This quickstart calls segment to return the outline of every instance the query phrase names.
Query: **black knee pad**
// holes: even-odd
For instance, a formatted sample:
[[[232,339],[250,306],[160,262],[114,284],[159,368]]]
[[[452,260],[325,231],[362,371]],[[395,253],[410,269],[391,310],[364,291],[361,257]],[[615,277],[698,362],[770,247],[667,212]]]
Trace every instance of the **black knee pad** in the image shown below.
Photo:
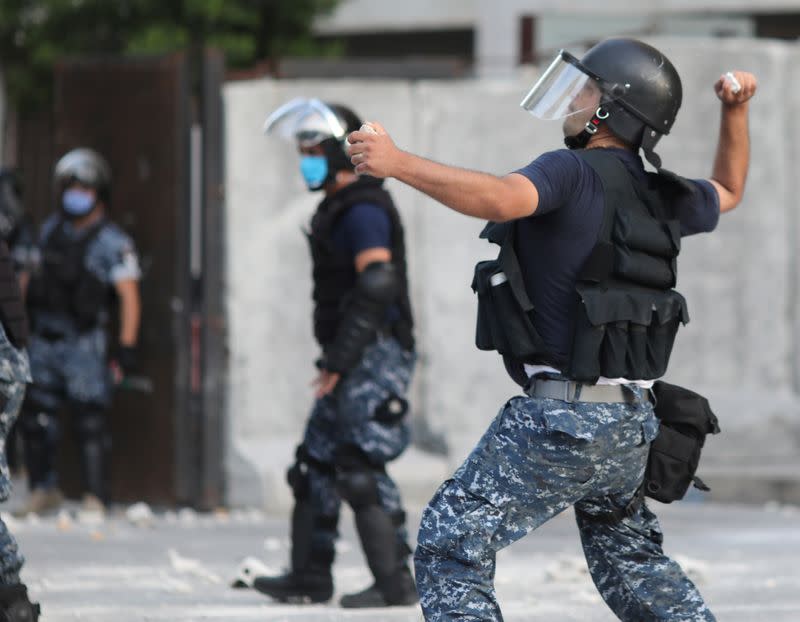
[[[57,417],[46,410],[42,410],[26,407],[18,421],[18,425],[23,436],[27,439],[48,439],[58,436],[59,423]]]
[[[294,496],[297,501],[308,499],[310,492],[310,486],[308,472],[308,463],[306,459],[306,454],[304,445],[297,446],[295,457],[295,463],[288,469],[286,474],[287,482],[292,490]]]
[[[341,497],[349,503],[353,509],[379,504],[378,488],[376,474],[382,472],[383,468],[377,468],[371,464],[364,453],[355,446],[347,446],[337,451],[335,458],[336,474],[336,487]]]

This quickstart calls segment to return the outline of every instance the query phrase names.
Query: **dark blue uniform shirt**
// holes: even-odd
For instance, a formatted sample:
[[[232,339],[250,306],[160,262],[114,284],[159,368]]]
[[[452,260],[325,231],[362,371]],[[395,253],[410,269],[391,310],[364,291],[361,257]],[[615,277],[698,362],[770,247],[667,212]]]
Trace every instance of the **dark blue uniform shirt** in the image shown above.
[[[354,259],[357,254],[366,249],[380,247],[391,249],[391,219],[384,209],[377,205],[370,203],[359,203],[347,210],[338,220],[333,228],[332,235],[334,245],[340,250],[347,253]]]
[[[380,247],[392,250],[392,230],[391,219],[385,210],[381,207],[372,203],[360,203],[354,205],[343,214],[334,225],[331,235],[335,246],[341,251],[347,253],[354,261],[357,254],[366,249]],[[392,323],[400,318],[400,312],[396,305],[392,305],[386,311],[386,321]]]
[[[562,357],[567,357],[570,346],[570,333],[575,314],[575,290],[577,275],[597,241],[604,210],[604,194],[601,180],[595,171],[575,153],[566,149],[546,153],[516,172],[528,178],[538,189],[539,203],[534,215],[518,220],[516,246],[527,290],[535,309],[534,322],[548,348]],[[675,218],[680,219],[682,236],[711,231],[716,227],[719,216],[719,198],[714,187],[707,180],[690,180],[694,192],[685,194],[674,204]],[[636,153],[623,149],[607,149],[620,159],[635,177],[645,177],[643,161]]]

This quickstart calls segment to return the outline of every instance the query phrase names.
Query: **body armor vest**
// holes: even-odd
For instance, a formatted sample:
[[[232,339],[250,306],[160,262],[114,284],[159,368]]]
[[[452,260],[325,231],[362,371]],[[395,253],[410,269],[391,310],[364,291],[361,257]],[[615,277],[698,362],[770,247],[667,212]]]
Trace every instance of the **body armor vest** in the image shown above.
[[[40,266],[34,271],[29,285],[28,305],[32,315],[37,311],[47,311],[66,314],[74,320],[81,331],[87,331],[99,325],[102,313],[110,302],[110,288],[85,267],[85,256],[89,245],[97,236],[107,222],[102,219],[96,223],[81,237],[76,239],[66,233],[63,220],[59,221],[45,241],[41,249],[42,257]]]
[[[405,244],[403,229],[398,212],[388,192],[381,187],[382,181],[369,178],[362,178],[320,202],[313,219],[309,236],[313,265],[314,333],[318,342],[323,348],[334,340],[347,302],[347,298],[356,281],[357,275],[352,256],[338,249],[333,243],[332,234],[336,222],[351,207],[359,203],[368,203],[378,205],[389,215],[392,232],[391,246],[392,262],[401,281],[401,290],[394,305],[399,310],[399,316],[389,329],[405,349],[412,350],[414,345],[412,313],[408,293]]]
[[[14,269],[12,259],[7,245],[4,241],[0,241],[0,320],[10,342],[17,348],[23,348],[27,343],[28,329],[22,296]]]
[[[472,285],[479,298],[478,327],[475,342],[480,349],[495,350],[514,361],[553,365],[571,379],[593,383],[600,377],[638,379],[656,379],[665,373],[678,327],[689,320],[685,299],[674,288],[676,281],[676,261],[680,248],[680,222],[671,218],[670,203],[678,193],[688,191],[686,182],[670,174],[647,174],[645,181],[636,180],[617,157],[601,150],[587,150],[577,152],[600,177],[604,190],[604,214],[598,241],[577,277],[576,290],[577,311],[568,361],[558,361],[546,348],[532,321],[533,306],[528,298],[514,247],[514,223],[490,224],[481,235],[502,246],[498,260],[479,262]]]

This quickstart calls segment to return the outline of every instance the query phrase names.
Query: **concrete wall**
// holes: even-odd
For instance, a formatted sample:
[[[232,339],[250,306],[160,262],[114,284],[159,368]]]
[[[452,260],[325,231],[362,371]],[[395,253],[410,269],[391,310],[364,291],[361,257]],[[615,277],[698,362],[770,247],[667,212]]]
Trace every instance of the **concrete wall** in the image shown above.
[[[311,335],[310,264],[302,229],[320,197],[304,191],[292,148],[262,136],[261,127],[268,112],[295,95],[313,95],[350,104],[367,119],[381,121],[401,147],[443,162],[503,174],[522,166],[542,152],[560,146],[560,127],[532,119],[517,104],[535,78],[533,72],[504,79],[457,82],[256,81],[232,83],[226,87],[228,276],[231,366],[229,385],[229,498],[232,503],[281,507],[289,502],[282,474],[301,435],[311,401],[310,383],[316,351]],[[800,453],[800,416],[796,403],[800,379],[800,311],[797,238],[800,231],[794,203],[794,174],[800,161],[796,146],[800,131],[790,120],[799,110],[800,48],[787,44],[745,40],[708,42],[666,39],[652,41],[671,57],[684,81],[684,105],[672,135],[664,139],[660,151],[666,166],[689,177],[710,175],[720,108],[711,86],[720,73],[735,67],[756,72],[761,90],[752,105],[753,163],[744,204],[726,217],[715,234],[685,240],[679,283],[689,302],[692,322],[679,336],[669,378],[709,394],[726,434],[709,442],[707,467],[723,492],[731,482],[731,466],[742,470],[736,481],[769,471],[781,476]],[[496,355],[477,351],[473,345],[475,301],[469,286],[474,262],[494,255],[491,245],[476,238],[483,223],[459,215],[393,181],[388,182],[405,219],[410,251],[410,269],[421,359],[413,392],[413,409],[419,441],[442,433],[450,452],[437,462],[417,450],[396,467],[401,478],[419,478],[424,494],[465,457],[504,400],[516,391]],[[739,499],[747,496],[740,486],[730,489]]]

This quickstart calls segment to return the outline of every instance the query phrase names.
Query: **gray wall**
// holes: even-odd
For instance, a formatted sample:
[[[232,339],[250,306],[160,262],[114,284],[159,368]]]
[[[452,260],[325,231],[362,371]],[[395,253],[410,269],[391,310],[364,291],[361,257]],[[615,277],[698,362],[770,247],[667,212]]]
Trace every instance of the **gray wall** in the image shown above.
[[[231,365],[229,384],[229,498],[232,503],[284,507],[289,501],[283,477],[312,401],[310,387],[316,350],[310,332],[310,263],[302,230],[320,197],[304,191],[292,147],[264,137],[260,130],[267,113],[292,96],[313,95],[350,104],[367,119],[381,121],[401,147],[440,161],[504,175],[546,151],[560,146],[560,127],[532,119],[517,104],[536,77],[533,72],[504,79],[457,82],[255,81],[230,83],[226,88],[228,301]],[[723,495],[731,481],[731,468],[741,469],[736,481],[770,471],[783,477],[800,450],[800,417],[795,403],[800,380],[800,317],[793,173],[797,170],[799,128],[788,121],[800,110],[798,47],[787,44],[748,40],[702,41],[663,39],[652,41],[671,57],[684,79],[684,105],[672,135],[664,139],[660,150],[666,166],[688,177],[707,177],[711,170],[720,108],[711,86],[721,73],[734,67],[754,71],[760,79],[760,91],[752,106],[753,164],[744,202],[734,213],[724,216],[716,233],[685,240],[679,284],[689,301],[692,322],[679,336],[669,378],[709,394],[726,433],[708,443],[706,468]],[[397,476],[422,479],[424,493],[461,461],[515,386],[504,374],[499,357],[473,348],[475,301],[469,286],[474,262],[494,255],[489,243],[476,239],[483,223],[459,215],[391,180],[389,185],[405,218],[421,360],[412,394],[419,440],[429,440],[431,432],[444,434],[450,453],[435,463],[417,450],[399,463]],[[735,485],[729,494],[744,499],[748,493]]]

